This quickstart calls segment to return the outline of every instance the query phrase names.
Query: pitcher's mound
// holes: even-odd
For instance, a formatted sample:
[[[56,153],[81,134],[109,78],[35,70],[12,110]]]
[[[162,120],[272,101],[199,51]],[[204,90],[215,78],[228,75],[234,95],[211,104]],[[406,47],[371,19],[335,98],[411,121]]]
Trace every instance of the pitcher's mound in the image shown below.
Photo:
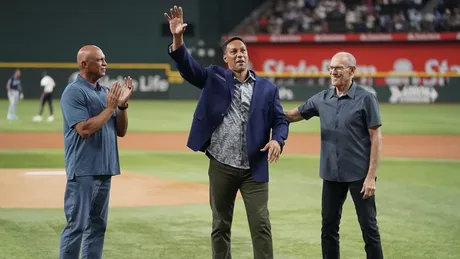
[[[189,183],[172,180],[161,179],[146,175],[142,175],[130,173],[122,173],[122,175],[114,176],[112,182],[110,201],[110,207],[135,207],[144,206],[198,204],[208,203],[208,186],[204,184]],[[0,208],[63,208],[66,179],[65,170],[50,169],[0,169]]]

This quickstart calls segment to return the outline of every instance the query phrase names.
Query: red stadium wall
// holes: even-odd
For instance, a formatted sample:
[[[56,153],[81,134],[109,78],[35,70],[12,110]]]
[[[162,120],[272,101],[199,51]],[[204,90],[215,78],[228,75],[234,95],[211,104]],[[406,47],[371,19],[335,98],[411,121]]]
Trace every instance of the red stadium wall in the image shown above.
[[[275,72],[293,72],[302,73],[327,72],[326,67],[329,63],[330,58],[337,52],[342,51],[346,51],[351,53],[357,58],[357,72],[362,73],[385,72],[438,72],[442,73],[453,72],[460,74],[460,43],[454,42],[447,42],[411,43],[398,42],[394,43],[343,43],[339,44],[333,43],[298,43],[294,44],[288,43],[248,43],[249,56],[252,69],[268,73]]]

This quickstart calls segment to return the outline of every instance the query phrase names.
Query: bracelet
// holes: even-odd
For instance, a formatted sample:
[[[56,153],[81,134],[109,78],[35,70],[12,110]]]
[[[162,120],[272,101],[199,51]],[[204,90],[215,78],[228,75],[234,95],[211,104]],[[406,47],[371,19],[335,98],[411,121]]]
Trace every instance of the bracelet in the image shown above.
[[[127,109],[128,108],[128,104],[125,104],[127,105],[123,107],[119,106],[118,107],[119,110],[123,110],[122,111]]]

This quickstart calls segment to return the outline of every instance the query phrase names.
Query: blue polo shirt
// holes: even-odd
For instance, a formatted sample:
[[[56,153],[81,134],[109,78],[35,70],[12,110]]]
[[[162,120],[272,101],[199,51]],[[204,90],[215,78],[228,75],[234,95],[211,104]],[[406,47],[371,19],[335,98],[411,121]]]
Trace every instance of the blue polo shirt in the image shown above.
[[[360,180],[366,177],[370,163],[370,153],[371,147],[369,129],[382,125],[379,110],[378,100],[376,96],[353,82],[349,90],[340,97],[336,94],[336,89],[332,88],[322,91],[311,97],[303,104],[298,107],[302,116],[307,120],[315,116],[320,117],[321,133],[320,177],[328,181],[343,182],[350,182]]]
[[[110,120],[92,135],[87,138],[82,138],[73,127],[81,121],[85,121],[100,114],[106,107],[106,95],[109,90],[108,88],[100,85],[94,86],[78,74],[76,79],[67,86],[64,90],[61,97],[61,106],[64,122],[63,128],[64,134],[65,158],[65,165],[67,177],[70,180],[77,176],[104,175],[116,175],[120,174],[119,158],[118,153],[116,127],[116,123],[117,109],[113,114]]]
[[[13,76],[11,76],[8,82],[10,85],[10,90],[19,90],[19,89],[21,86],[21,82],[19,78],[14,78],[14,74]]]

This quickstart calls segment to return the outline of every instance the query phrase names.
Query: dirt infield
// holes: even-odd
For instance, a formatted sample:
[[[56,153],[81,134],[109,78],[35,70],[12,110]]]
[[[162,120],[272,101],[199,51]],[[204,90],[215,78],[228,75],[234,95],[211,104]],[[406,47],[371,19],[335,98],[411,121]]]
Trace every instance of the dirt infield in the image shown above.
[[[172,180],[159,179],[151,176],[135,174],[123,172],[122,175],[112,178],[112,187],[110,197],[110,207],[132,207],[162,205],[202,204],[208,202],[208,187],[203,184],[188,183]],[[1,169],[0,176],[2,180],[0,183],[0,207],[7,208],[61,208],[63,204],[66,178],[64,170],[48,169]]]
[[[156,178],[149,176],[126,173],[114,178],[110,203],[112,207],[146,206],[161,205],[175,205],[208,202],[208,190],[206,185],[194,184]],[[65,184],[65,178],[64,174],[50,175],[42,175],[47,171],[55,172],[57,170],[33,169],[23,170],[0,170],[0,207],[55,208],[63,206],[63,199]],[[430,158],[439,159],[460,159],[460,136],[398,136],[388,135],[383,138],[382,157]],[[119,149],[124,150],[135,150],[190,151],[186,146],[187,134],[179,133],[175,134],[129,133],[125,138],[119,139]],[[0,149],[63,149],[63,138],[62,133],[0,133]],[[319,155],[320,147],[320,135],[298,134],[290,134],[284,153],[289,154],[300,154]],[[26,171],[42,172],[30,175]]]
[[[430,158],[439,159],[460,159],[460,136],[420,136],[412,135],[404,136],[384,135],[383,140],[382,157]],[[119,149],[124,150],[130,149],[135,150],[190,151],[186,146],[187,139],[188,135],[183,133],[128,133],[126,137],[119,139]],[[0,133],[0,149],[63,149],[63,138],[62,133]],[[318,155],[320,151],[320,136],[315,134],[290,134],[285,150],[285,154],[303,154]]]

